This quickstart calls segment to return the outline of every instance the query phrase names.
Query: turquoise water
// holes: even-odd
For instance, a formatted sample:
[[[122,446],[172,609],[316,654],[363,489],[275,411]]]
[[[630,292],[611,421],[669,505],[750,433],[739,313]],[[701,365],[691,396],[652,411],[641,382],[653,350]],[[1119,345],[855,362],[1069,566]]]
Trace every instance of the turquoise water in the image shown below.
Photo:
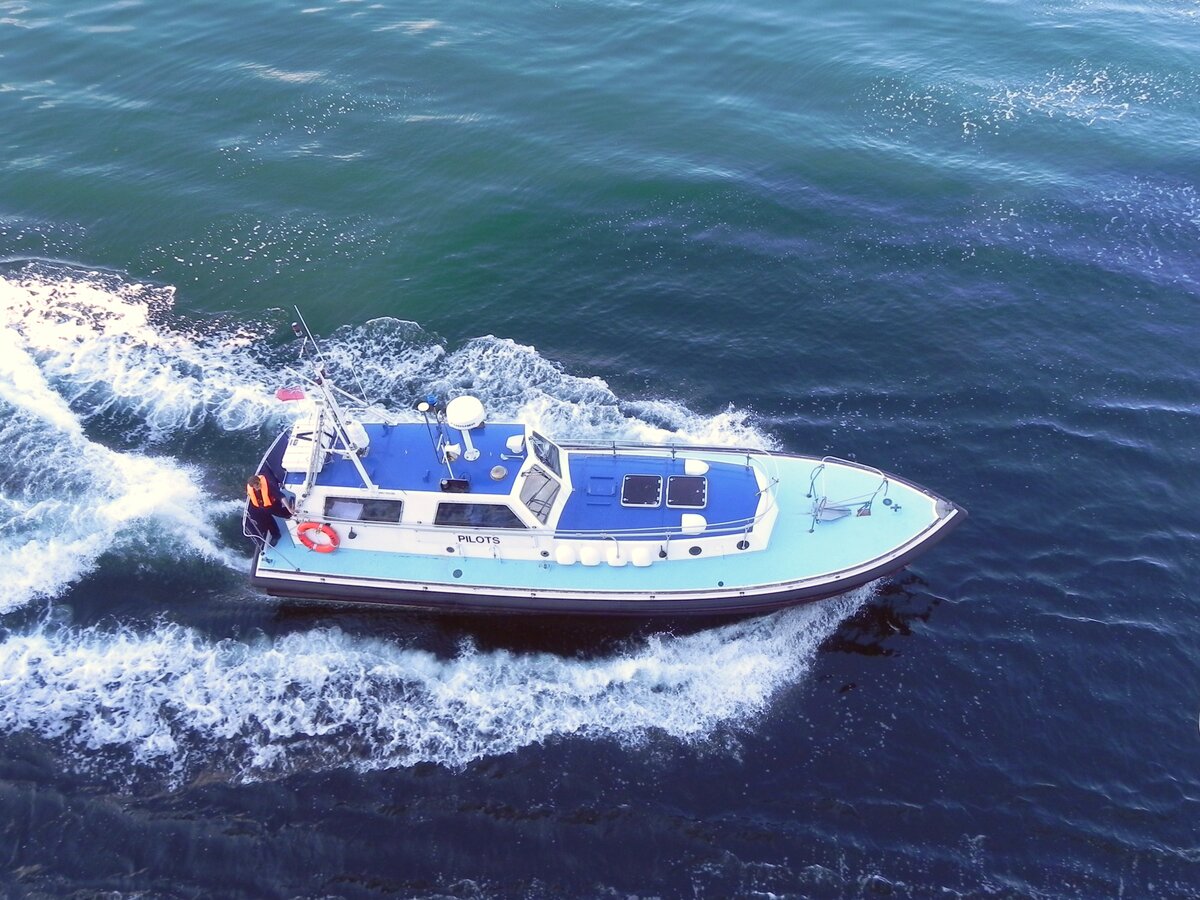
[[[0,438],[0,804],[0,883],[15,897],[112,891],[124,896],[980,896],[1197,896],[1197,655],[1194,645],[1200,400],[1196,399],[1200,282],[1200,4],[1194,2],[647,3],[32,3],[0,1]],[[854,457],[928,485],[972,510],[971,521],[902,576],[830,603],[689,634],[619,633],[324,610],[278,603],[249,591],[237,519],[239,485],[287,414],[271,397],[294,364],[293,303],[373,396],[402,406],[428,392],[476,391],[495,416],[516,415],[566,437],[688,438]]]

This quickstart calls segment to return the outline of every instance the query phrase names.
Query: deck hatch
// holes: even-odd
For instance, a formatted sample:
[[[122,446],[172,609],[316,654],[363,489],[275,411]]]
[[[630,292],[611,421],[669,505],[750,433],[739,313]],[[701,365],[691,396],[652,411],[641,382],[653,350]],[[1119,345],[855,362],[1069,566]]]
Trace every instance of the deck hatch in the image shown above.
[[[707,480],[705,476],[673,475],[668,478],[667,495],[667,506],[673,508],[682,508],[697,509],[704,508],[707,504]]]
[[[659,506],[662,493],[662,477],[658,475],[626,474],[622,480],[621,501],[622,506],[631,507],[643,507],[650,508]]]

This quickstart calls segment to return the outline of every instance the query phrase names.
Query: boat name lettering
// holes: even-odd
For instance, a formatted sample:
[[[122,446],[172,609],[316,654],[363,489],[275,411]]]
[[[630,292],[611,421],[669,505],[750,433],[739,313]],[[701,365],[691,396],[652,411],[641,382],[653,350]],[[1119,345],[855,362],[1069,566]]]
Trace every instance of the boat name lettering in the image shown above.
[[[500,538],[495,536],[467,535],[460,534],[457,537],[458,542],[493,544],[500,544]]]

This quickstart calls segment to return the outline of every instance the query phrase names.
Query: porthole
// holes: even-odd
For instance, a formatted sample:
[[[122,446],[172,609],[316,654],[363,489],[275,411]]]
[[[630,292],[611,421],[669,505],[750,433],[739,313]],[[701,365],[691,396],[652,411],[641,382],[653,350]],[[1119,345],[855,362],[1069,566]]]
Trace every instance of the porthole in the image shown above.
[[[461,569],[456,569],[452,572],[454,578],[461,578],[463,573]]]
[[[693,556],[697,556],[702,553],[702,549],[699,545],[695,545],[689,548],[689,554]]]
[[[737,549],[742,550],[747,550],[750,546],[748,541],[743,539],[739,541],[736,545]]]

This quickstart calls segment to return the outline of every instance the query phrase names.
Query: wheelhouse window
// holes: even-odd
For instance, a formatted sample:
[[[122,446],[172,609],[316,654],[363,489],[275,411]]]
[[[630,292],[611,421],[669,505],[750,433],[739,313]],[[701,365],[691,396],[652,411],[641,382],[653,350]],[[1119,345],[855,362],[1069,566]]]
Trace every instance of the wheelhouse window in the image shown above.
[[[530,470],[520,491],[520,500],[537,518],[542,524],[546,524],[547,519],[560,490],[560,483],[544,469],[539,466],[535,465]]]
[[[326,497],[324,508],[325,517],[331,519],[383,523],[398,523],[401,519],[404,501],[381,499],[337,497]]]
[[[435,525],[464,527],[491,528],[508,528],[519,529],[527,527],[507,504],[459,503],[443,502],[439,504],[435,516]]]
[[[558,478],[562,477],[560,461],[560,448],[545,437],[535,432],[531,432],[529,442],[535,456]]]

